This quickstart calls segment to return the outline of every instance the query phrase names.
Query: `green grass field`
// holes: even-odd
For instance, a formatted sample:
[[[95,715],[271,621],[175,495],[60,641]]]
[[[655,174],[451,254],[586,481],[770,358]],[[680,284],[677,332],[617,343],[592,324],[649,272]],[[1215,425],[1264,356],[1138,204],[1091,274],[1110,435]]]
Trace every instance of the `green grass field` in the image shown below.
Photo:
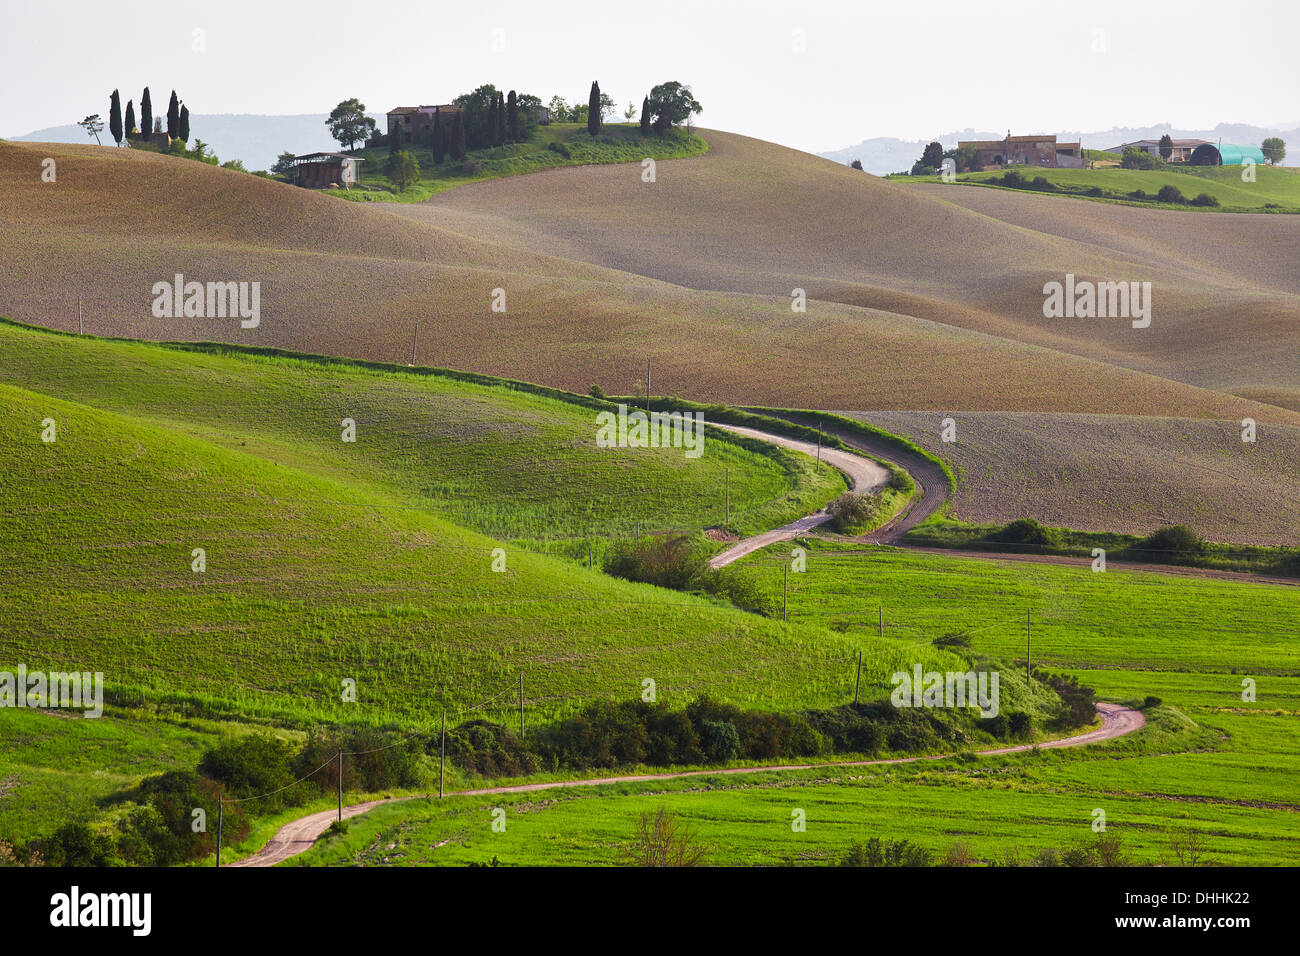
[[[329,837],[295,864],[454,865],[498,859],[504,865],[619,864],[641,815],[664,807],[697,830],[711,863],[734,865],[822,865],[835,862],[855,838],[907,838],[942,856],[953,844],[966,843],[977,863],[992,864],[1093,841],[1093,810],[1104,810],[1109,833],[1121,835],[1132,862],[1143,865],[1176,864],[1171,840],[1190,827],[1203,835],[1211,861],[1223,865],[1294,865],[1300,861],[1300,807],[1293,784],[1300,765],[1293,743],[1300,728],[1300,604],[1286,587],[1130,573],[905,554],[896,551],[812,546],[805,572],[792,587],[792,617],[852,634],[875,632],[883,603],[886,640],[917,653],[944,633],[967,633],[976,651],[1024,661],[1025,610],[1032,615],[1035,661],[1047,669],[1073,673],[1111,699],[1139,702],[1153,694],[1164,702],[1148,712],[1149,725],[1134,735],[1086,748],[886,767],[837,769],[610,787],[578,791],[418,802],[384,807],[354,821],[347,835]],[[774,548],[742,565],[740,570],[780,588],[779,555]],[[1242,702],[1242,679],[1258,681],[1258,700]],[[506,809],[506,832],[491,829],[491,810]],[[795,808],[807,812],[806,833],[790,827]]]
[[[407,144],[404,148],[415,156],[421,172],[417,183],[399,192],[387,176],[388,147],[359,150],[358,155],[365,160],[360,187],[347,190],[327,190],[330,194],[354,201],[419,202],[443,191],[470,183],[562,167],[614,163],[639,163],[646,158],[658,160],[682,158],[706,152],[709,146],[702,138],[675,127],[662,138],[655,134],[641,137],[638,124],[605,124],[599,137],[591,138],[584,124],[555,124],[537,127],[530,141],[496,148],[469,151],[465,162],[445,158],[441,164],[435,163],[432,148],[419,144]],[[554,148],[553,144],[568,151],[568,155]]]
[[[103,721],[3,709],[0,734],[17,743],[0,756],[0,838],[34,835],[70,818],[108,824],[127,809],[120,796],[144,775],[192,763],[219,735],[268,725],[293,736],[317,721],[433,728],[446,698],[450,718],[512,719],[513,689],[524,675],[529,722],[552,720],[595,698],[633,698],[651,676],[663,701],[679,707],[701,692],[756,708],[787,711],[851,700],[857,652],[863,652],[863,698],[887,697],[890,675],[915,664],[947,671],[959,659],[932,644],[947,633],[967,634],[976,655],[1022,662],[1028,611],[1036,665],[1075,674],[1113,700],[1163,699],[1148,728],[1128,738],[1075,751],[691,781],[385,807],[310,852],[301,863],[616,863],[640,813],[665,806],[698,826],[714,863],[830,863],[856,838],[909,838],[937,852],[964,841],[982,863],[1089,839],[1092,809],[1102,808],[1139,863],[1166,861],[1171,833],[1194,824],[1220,863],[1296,863],[1295,735],[1300,729],[1300,604],[1291,588],[1190,577],[946,557],[808,540],[808,571],[790,575],[788,624],[698,597],[612,579],[576,560],[538,553],[564,543],[628,533],[636,521],[697,531],[718,522],[718,470],[729,470],[735,529],[758,530],[809,512],[843,489],[843,480],[794,455],[711,437],[704,457],[688,461],[679,451],[595,450],[591,400],[487,379],[315,359],[99,340],[0,324],[0,595],[6,622],[0,668],[103,671],[112,706]],[[776,598],[791,543],[755,554],[733,570]],[[308,807],[259,820],[241,849],[252,850],[281,821]],[[493,833],[486,817],[493,806],[507,807],[507,833]],[[357,420],[357,442],[340,441],[341,418]],[[808,832],[790,830],[791,809],[807,810]],[[344,678],[358,680],[358,702],[339,699]],[[1241,701],[1242,679],[1258,681],[1258,700]],[[206,549],[206,570],[192,570],[193,548]],[[506,571],[491,570],[496,547],[506,549]],[[40,440],[50,418],[58,440]]]
[[[1152,202],[1162,186],[1174,185],[1188,201],[1203,192],[1219,200],[1219,207],[1208,207],[1221,212],[1300,212],[1300,170],[1284,167],[1256,166],[1254,182],[1243,182],[1243,167],[1188,167],[1164,170],[1136,170],[1113,167],[1090,169],[1062,169],[1027,167],[1012,167],[1023,176],[1031,179],[1040,176],[1064,190],[1060,195],[1140,205],[1158,205],[1164,208],[1197,209],[1189,205]],[[956,182],[1006,188],[988,182],[1003,175],[1001,169],[958,174]],[[939,176],[920,177],[896,176],[897,181],[940,182]],[[1152,199],[1143,201],[1132,200],[1128,194],[1138,190],[1145,192]],[[1102,190],[1103,196],[1089,197],[1082,193],[1094,187]]]

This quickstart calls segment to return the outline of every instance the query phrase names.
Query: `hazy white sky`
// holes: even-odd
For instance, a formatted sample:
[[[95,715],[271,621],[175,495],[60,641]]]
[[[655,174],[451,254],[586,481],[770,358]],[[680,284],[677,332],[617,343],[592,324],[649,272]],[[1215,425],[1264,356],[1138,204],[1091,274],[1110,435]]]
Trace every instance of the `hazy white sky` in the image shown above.
[[[157,114],[174,87],[193,113],[323,113],[351,95],[379,114],[396,105],[443,102],[482,83],[583,102],[593,78],[620,104],[640,100],[651,85],[672,78],[691,85],[704,108],[699,124],[761,137],[806,150],[836,149],[873,136],[928,137],[953,129],[1086,130],[1165,123],[1203,129],[1222,121],[1272,125],[1300,120],[1300,59],[1294,54],[1300,19],[1297,0],[1260,0],[1234,5],[1221,0],[1042,2],[815,0],[804,2],[573,0],[488,3],[331,2],[145,0],[126,4],[93,0],[4,0],[0,12],[0,137],[73,122],[94,111],[107,116],[109,91],[120,87],[124,104],[149,84]],[[205,52],[195,51],[195,29],[204,31]]]

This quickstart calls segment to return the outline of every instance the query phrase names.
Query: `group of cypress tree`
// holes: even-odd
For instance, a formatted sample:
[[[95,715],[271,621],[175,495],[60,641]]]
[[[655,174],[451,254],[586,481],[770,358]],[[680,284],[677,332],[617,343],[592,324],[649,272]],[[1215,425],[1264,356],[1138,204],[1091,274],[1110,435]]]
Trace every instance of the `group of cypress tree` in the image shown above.
[[[141,98],[140,125],[136,127],[136,114],[133,101],[128,101],[124,120],[122,111],[119,91],[115,89],[110,97],[109,129],[114,140],[119,146],[126,140],[137,138],[147,139],[152,136],[154,123],[150,90],[146,87]],[[188,141],[190,132],[189,108],[181,103],[173,89],[166,114],[166,132],[170,140]]]
[[[440,164],[449,156],[456,161],[465,160],[467,153],[466,138],[462,110],[456,110],[448,125],[444,125],[441,111],[436,109],[428,135],[429,142],[435,163]]]
[[[467,157],[467,140],[464,117],[465,107],[454,110],[451,120],[444,121],[442,110],[435,110],[427,135],[426,143],[431,149],[435,163],[442,163],[449,155],[452,160],[461,161]],[[499,147],[518,142],[520,133],[518,95],[512,90],[507,94],[497,93],[489,104],[486,126],[488,137],[488,147]],[[390,137],[390,152],[401,150],[401,132],[397,127],[394,137]]]

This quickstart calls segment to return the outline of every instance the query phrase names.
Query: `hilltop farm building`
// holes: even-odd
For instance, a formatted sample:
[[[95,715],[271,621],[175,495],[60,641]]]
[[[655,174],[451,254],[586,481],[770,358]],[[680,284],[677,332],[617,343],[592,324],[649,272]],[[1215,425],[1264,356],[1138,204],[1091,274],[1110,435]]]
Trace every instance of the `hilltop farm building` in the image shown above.
[[[1055,135],[1037,135],[1013,136],[1009,135],[1003,139],[987,141],[958,141],[958,149],[970,147],[976,151],[979,163],[985,167],[1011,165],[1029,165],[1054,168],[1082,168],[1082,151],[1080,142],[1057,142]]]
[[[292,164],[294,184],[306,188],[334,188],[349,186],[360,182],[360,163],[365,162],[361,158],[342,153],[330,152],[319,152],[295,157]]]
[[[391,135],[400,128],[404,141],[409,142],[419,139],[432,127],[435,113],[440,114],[443,125],[454,121],[455,115],[462,110],[459,106],[445,105],[423,105],[415,107],[397,107],[387,113],[387,125],[386,134]]]
[[[1258,146],[1217,143],[1217,145],[1201,139],[1173,139],[1169,157],[1162,157],[1159,139],[1145,139],[1110,148],[1107,152],[1122,154],[1127,147],[1134,147],[1171,163],[1184,163],[1203,166],[1242,165],[1248,160],[1261,165],[1266,162],[1262,149]]]

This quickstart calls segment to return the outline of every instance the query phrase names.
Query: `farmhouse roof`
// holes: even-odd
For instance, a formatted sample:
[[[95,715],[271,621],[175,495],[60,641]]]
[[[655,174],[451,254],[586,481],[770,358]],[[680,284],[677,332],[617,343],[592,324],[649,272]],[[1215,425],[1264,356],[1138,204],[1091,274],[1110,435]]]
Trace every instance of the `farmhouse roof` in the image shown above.
[[[337,152],[318,152],[294,157],[294,163],[299,164],[328,162],[342,160],[350,160],[354,162],[365,162],[364,158]]]

